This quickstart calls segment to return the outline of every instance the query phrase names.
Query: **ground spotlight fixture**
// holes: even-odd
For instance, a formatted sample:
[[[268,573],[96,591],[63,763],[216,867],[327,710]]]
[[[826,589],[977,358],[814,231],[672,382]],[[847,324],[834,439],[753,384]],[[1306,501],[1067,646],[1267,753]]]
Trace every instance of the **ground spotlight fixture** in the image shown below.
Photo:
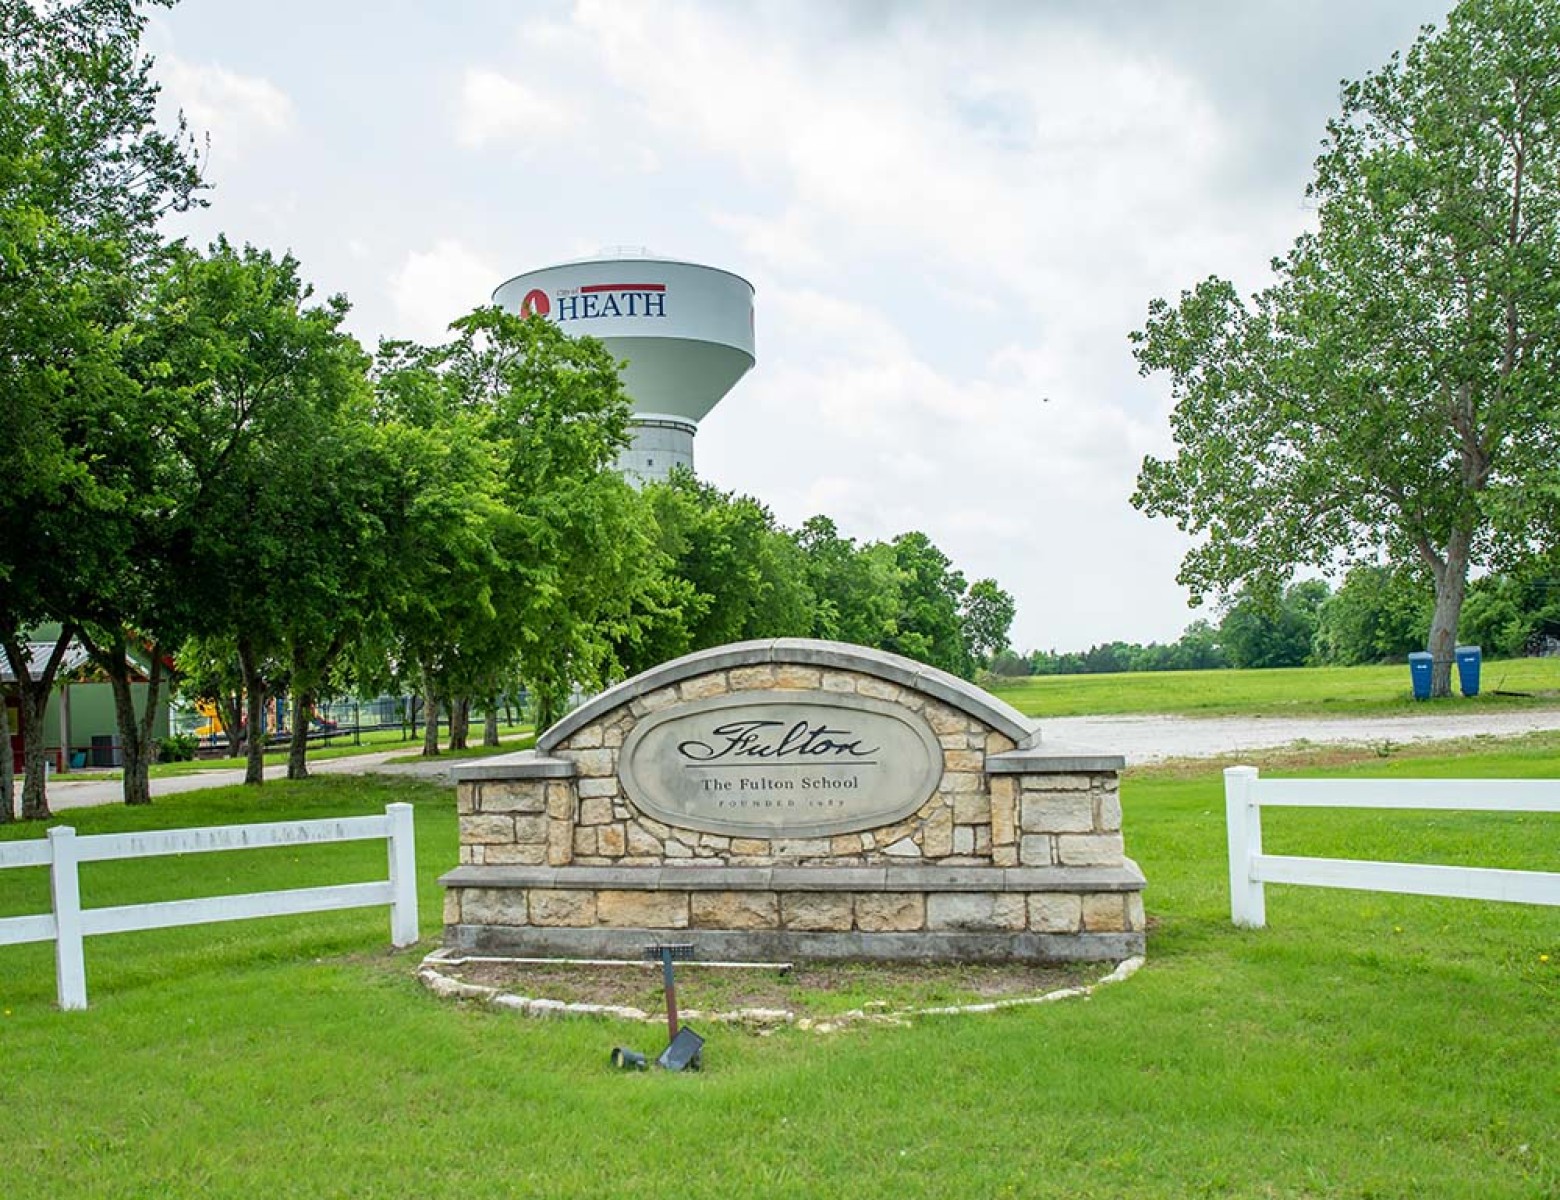
[[[611,1051],[610,1060],[614,1067],[624,1070],[635,1070],[642,1071],[647,1069],[647,1059],[646,1055],[625,1047],[616,1047]]]

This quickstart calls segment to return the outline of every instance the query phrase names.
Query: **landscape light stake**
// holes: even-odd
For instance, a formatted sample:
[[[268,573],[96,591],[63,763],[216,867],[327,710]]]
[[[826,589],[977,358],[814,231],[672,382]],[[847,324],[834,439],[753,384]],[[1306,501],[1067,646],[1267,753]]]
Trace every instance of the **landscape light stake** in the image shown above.
[[[644,958],[649,961],[659,960],[662,965],[669,1041],[676,1041],[679,1030],[673,962],[679,960],[686,961],[694,958],[694,945],[690,943],[658,943],[644,949]]]

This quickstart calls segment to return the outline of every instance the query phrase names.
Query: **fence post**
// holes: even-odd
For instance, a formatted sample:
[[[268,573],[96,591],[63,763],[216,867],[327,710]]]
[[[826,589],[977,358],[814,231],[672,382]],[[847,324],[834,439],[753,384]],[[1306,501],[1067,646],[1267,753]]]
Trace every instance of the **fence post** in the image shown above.
[[[56,827],[47,831],[51,857],[51,892],[56,928],[55,939],[58,1005],[63,1011],[87,1009],[78,865],[79,861],[74,828]]]
[[[388,842],[389,876],[393,894],[391,909],[391,936],[394,947],[404,947],[419,941],[419,927],[412,806],[403,802],[386,805],[386,813],[390,826]]]
[[[1257,768],[1238,766],[1225,769],[1226,807],[1231,913],[1232,922],[1236,925],[1257,928],[1265,927],[1265,898],[1263,884],[1252,879],[1252,859],[1262,853],[1260,806],[1256,803]]]

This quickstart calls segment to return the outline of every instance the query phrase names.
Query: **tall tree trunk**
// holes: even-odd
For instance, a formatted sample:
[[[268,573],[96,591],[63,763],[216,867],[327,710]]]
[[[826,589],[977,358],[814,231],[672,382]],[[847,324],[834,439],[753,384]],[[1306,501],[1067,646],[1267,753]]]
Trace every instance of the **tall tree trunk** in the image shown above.
[[[484,721],[483,746],[488,747],[496,747],[500,745],[499,732],[499,717],[496,703],[490,703],[487,708]]]
[[[264,783],[264,752],[267,739],[262,728],[264,713],[264,686],[260,675],[258,657],[249,639],[240,637],[237,643],[247,709],[246,728],[246,755],[245,784],[258,786]]]
[[[0,689],[0,753],[4,756],[3,767],[0,771],[0,824],[7,824],[16,820],[14,786],[14,760],[11,745],[11,734],[8,705],[4,692]]]
[[[22,725],[24,758],[24,775],[21,816],[23,820],[46,820],[52,816],[47,804],[46,787],[47,774],[43,738],[43,728],[48,702],[59,666],[76,631],[68,623],[63,628],[38,679],[31,677],[31,659],[25,643],[11,637],[4,639],[4,650],[17,681],[20,720]]]
[[[315,699],[311,693],[295,692],[293,719],[286,776],[289,780],[304,779],[308,777],[307,754],[309,731],[313,719]]]
[[[84,632],[81,639],[97,664],[108,675],[115,704],[116,726],[119,734],[122,763],[122,794],[127,805],[147,805],[151,803],[149,768],[153,755],[152,734],[158,697],[162,682],[162,663],[159,648],[155,644],[151,649],[152,660],[148,675],[148,691],[145,714],[137,714],[127,656],[128,640],[123,630],[115,630],[106,641],[97,641]]]
[[[1460,615],[1466,593],[1471,541],[1471,533],[1457,528],[1449,540],[1444,559],[1433,565],[1435,600],[1427,647],[1432,657],[1432,675],[1431,694],[1433,698],[1449,697]]]
[[[423,741],[422,756],[427,757],[439,756],[438,731],[438,711],[439,703],[432,672],[425,666],[422,671],[423,683],[424,735]]]
[[[471,702],[469,697],[453,698],[450,704],[449,737],[449,750],[467,750]]]
[[[224,695],[218,703],[230,757],[242,757],[246,752],[246,741],[243,727],[244,715],[243,692]]]

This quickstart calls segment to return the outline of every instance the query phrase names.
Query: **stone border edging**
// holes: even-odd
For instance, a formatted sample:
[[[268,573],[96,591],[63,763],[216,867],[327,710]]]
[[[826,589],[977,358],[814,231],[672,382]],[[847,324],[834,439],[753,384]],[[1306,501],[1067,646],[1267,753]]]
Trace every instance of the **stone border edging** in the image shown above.
[[[683,1019],[742,1026],[764,1032],[786,1026],[817,1033],[832,1033],[854,1024],[908,1025],[913,1018],[983,1014],[1091,996],[1098,988],[1127,980],[1145,965],[1145,956],[1138,955],[1119,962],[1111,972],[1091,984],[1058,989],[1044,994],[963,1005],[874,1012],[857,1009],[825,1018],[798,1018],[790,1010],[753,1008],[713,1014],[687,1009],[681,1015]],[[487,961],[520,961],[492,956],[449,955],[443,947],[427,955],[417,969],[417,979],[438,998],[476,1000],[538,1018],[594,1017],[660,1024],[666,1017],[629,1006],[574,1003],[515,995],[491,986],[465,983],[439,972],[434,965],[455,964],[475,957]],[[625,960],[624,965],[638,965]]]

